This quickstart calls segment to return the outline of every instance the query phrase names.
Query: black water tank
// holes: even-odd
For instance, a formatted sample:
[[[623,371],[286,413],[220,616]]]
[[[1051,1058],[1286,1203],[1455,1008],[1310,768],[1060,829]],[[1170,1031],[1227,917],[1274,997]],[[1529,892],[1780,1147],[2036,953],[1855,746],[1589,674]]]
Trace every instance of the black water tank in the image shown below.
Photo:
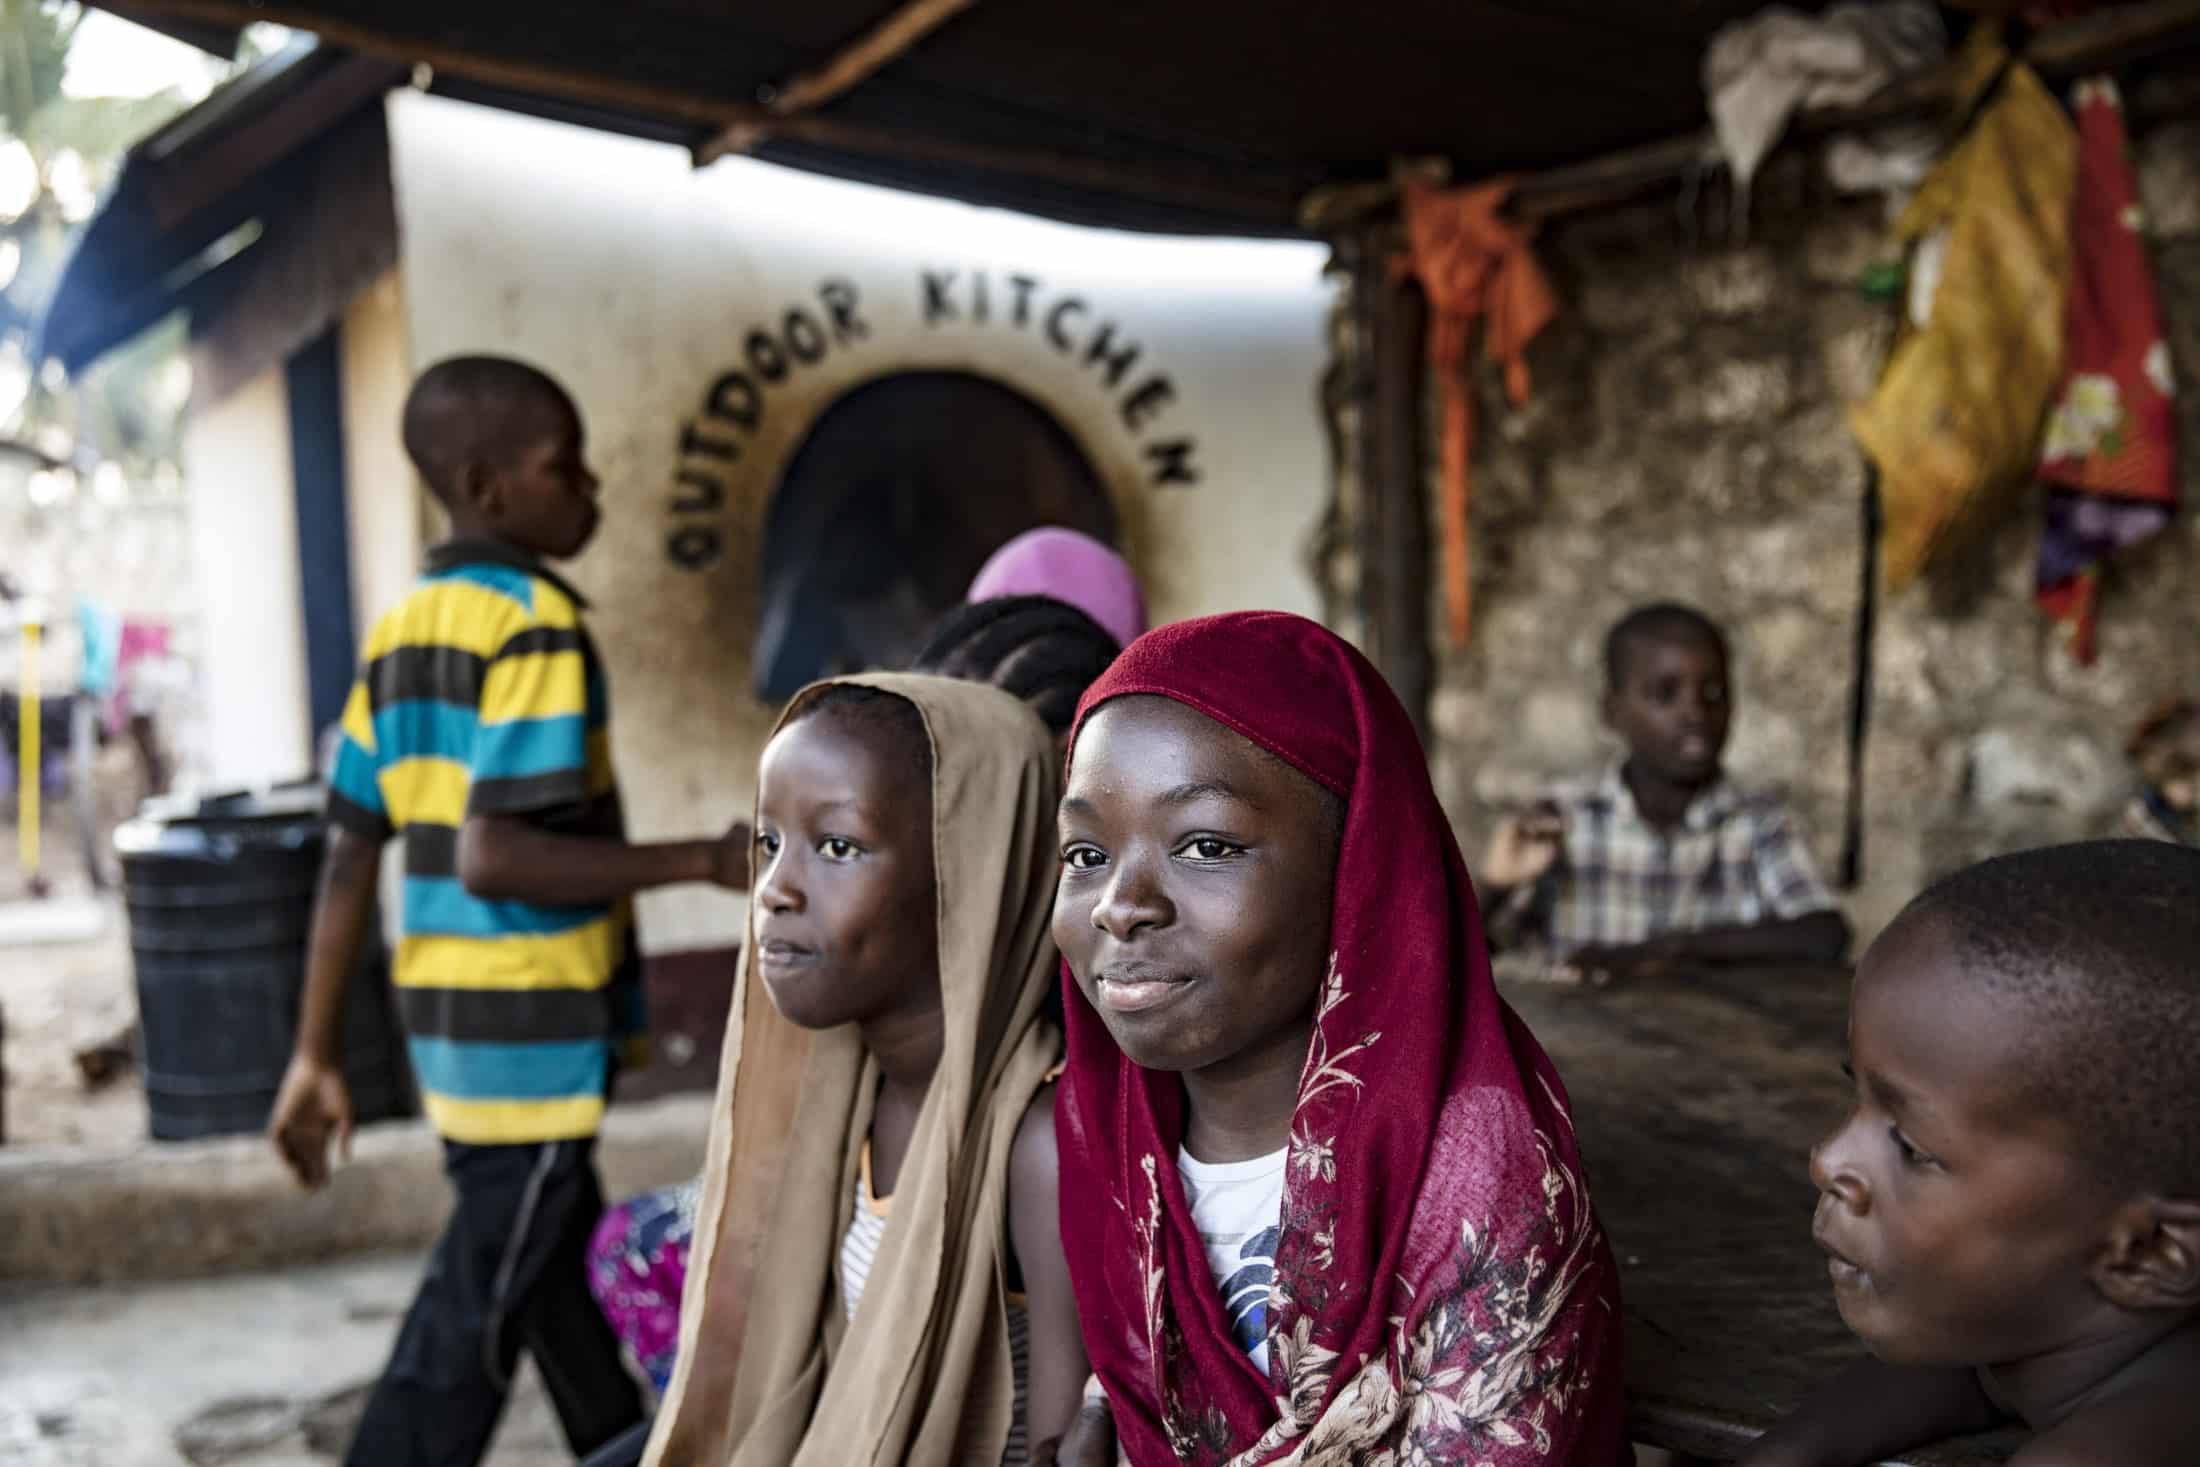
[[[295,1040],[309,926],[324,842],[323,789],[307,784],[201,800],[152,802],[116,834],[130,919],[151,1134],[160,1141],[264,1130]],[[387,980],[387,957],[378,938],[370,938],[350,986],[343,1031],[344,1065],[358,1123],[415,1112],[412,1082]]]

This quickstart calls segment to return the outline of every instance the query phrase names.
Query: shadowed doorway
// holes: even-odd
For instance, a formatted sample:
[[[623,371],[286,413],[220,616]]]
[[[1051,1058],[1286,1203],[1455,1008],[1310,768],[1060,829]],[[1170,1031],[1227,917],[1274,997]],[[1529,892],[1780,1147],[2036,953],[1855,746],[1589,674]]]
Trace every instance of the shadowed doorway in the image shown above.
[[[1034,401],[997,381],[963,372],[909,372],[876,379],[845,394],[820,416],[788,464],[771,502],[760,570],[763,600],[754,658],[756,694],[769,703],[783,700],[812,680],[841,672],[906,665],[938,617],[958,603],[988,554],[1019,533],[1048,524],[1077,529],[1112,544],[1117,538],[1117,517],[1096,472],[1066,429]]]

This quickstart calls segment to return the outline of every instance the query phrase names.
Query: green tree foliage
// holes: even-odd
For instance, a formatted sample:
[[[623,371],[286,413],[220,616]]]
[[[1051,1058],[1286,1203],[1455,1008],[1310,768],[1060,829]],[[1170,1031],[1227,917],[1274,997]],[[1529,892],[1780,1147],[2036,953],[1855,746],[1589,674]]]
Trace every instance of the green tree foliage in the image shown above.
[[[136,477],[177,456],[181,413],[188,385],[180,323],[171,322],[116,350],[74,384],[31,371],[29,335],[67,260],[69,245],[134,144],[188,107],[191,99],[174,89],[143,97],[75,97],[62,90],[68,59],[85,15],[79,6],[54,0],[0,0],[0,278],[0,438],[34,446],[41,454],[85,468],[104,460],[118,460]]]

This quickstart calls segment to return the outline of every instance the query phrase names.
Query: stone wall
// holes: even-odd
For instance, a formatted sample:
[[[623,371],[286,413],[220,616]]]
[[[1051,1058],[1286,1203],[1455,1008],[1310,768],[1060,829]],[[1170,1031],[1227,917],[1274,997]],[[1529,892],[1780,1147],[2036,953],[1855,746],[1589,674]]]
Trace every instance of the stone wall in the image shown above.
[[[1564,317],[1534,348],[1535,401],[1512,410],[1486,370],[1474,500],[1477,626],[1468,649],[1441,649],[1432,714],[1436,776],[1472,858],[1497,813],[1555,774],[1612,756],[1598,717],[1600,639],[1630,605],[1671,596],[1700,604],[1732,630],[1739,705],[1729,764],[1740,778],[1785,788],[1804,816],[1830,877],[1840,843],[1865,464],[1844,425],[1843,407],[1869,393],[1894,331],[1894,307],[1864,297],[1858,277],[1889,252],[1877,204],[1833,198],[1797,158],[1761,180],[1747,244],[1731,244],[1723,219],[1691,219],[1672,199],[1562,221],[1538,245],[1564,303]],[[2127,729],[2161,696],[2200,684],[2200,515],[2132,557],[2108,580],[2098,664],[2079,669],[2059,646],[2029,600],[2040,502],[2023,493],[1989,543],[1882,605],[1876,664],[1879,687],[1870,752],[1865,880],[1849,902],[1867,935],[1932,876],[1992,851],[2106,831],[2128,788],[2121,747]],[[2186,123],[2140,140],[2151,225],[2180,380],[2200,385],[2200,126]],[[2200,486],[2200,386],[2182,404],[2187,492]]]

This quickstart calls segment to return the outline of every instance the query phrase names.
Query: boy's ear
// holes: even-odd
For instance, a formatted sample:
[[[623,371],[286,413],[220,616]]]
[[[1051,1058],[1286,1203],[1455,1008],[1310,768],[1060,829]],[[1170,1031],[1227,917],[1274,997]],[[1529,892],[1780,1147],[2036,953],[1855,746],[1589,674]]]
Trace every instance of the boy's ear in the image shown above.
[[[460,501],[477,514],[492,516],[501,510],[502,491],[501,478],[491,466],[475,457],[463,463],[457,473],[456,484]]]
[[[2200,1200],[2148,1198],[2126,1205],[2111,1220],[2109,1239],[2095,1265],[2093,1281],[2103,1296],[2118,1307],[2135,1312],[2184,1311],[2200,1309]]]
[[[1607,683],[1599,701],[1600,718],[1605,728],[1616,733],[1618,729],[1618,722],[1616,714],[1616,705],[1619,695],[1619,690]]]

